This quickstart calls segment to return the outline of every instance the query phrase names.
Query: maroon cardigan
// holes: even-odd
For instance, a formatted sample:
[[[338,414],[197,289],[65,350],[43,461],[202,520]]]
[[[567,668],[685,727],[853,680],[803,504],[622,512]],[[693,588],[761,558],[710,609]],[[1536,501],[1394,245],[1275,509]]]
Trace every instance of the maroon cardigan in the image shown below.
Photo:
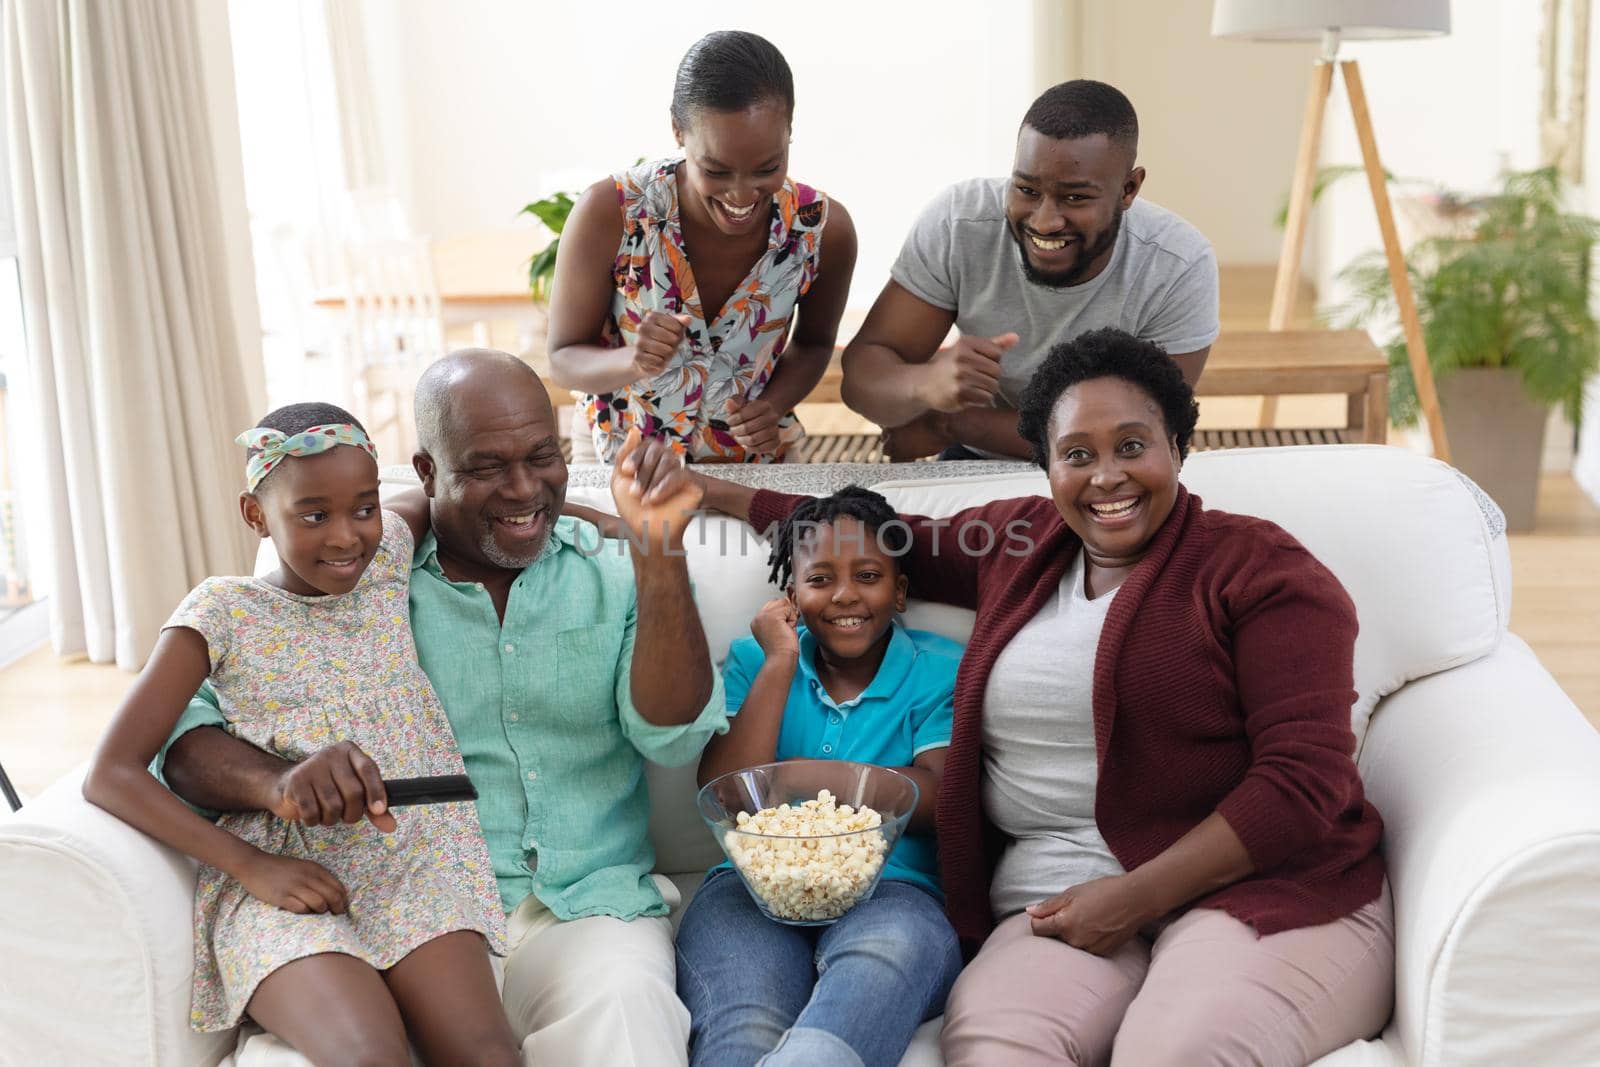
[[[1099,770],[1095,808],[1098,829],[1117,860],[1130,871],[1162,852],[1213,812],[1222,814],[1249,852],[1256,873],[1189,905],[1222,909],[1263,934],[1335,921],[1377,898],[1384,878],[1380,815],[1366,799],[1352,755],[1354,607],[1339,581],[1287,532],[1265,520],[1206,509],[1180,485],[1174,508],[1108,609],[1095,660],[1093,710]],[[992,930],[988,885],[1004,839],[981,813],[981,721],[988,677],[1002,648],[1051,599],[1081,543],[1046,497],[1026,497],[970,508],[942,521],[905,514],[914,534],[911,551],[901,560],[916,596],[976,610],[976,620],[955,684],[953,733],[936,808],[940,863],[949,919],[970,950]],[[805,498],[760,490],[751,503],[751,523],[763,532]],[[973,521],[996,533],[991,551],[983,528],[960,534]]]

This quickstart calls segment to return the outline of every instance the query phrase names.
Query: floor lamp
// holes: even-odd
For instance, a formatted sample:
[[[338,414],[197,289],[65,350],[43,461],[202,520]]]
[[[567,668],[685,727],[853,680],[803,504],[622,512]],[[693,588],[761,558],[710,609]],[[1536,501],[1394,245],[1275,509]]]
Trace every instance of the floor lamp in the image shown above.
[[[1449,463],[1450,453],[1414,295],[1409,280],[1357,62],[1336,59],[1341,40],[1388,39],[1447,34],[1450,28],[1449,0],[1215,0],[1212,36],[1271,41],[1321,41],[1323,51],[1314,68],[1301,131],[1282,249],[1277,270],[1269,322],[1271,331],[1288,327],[1298,283],[1306,226],[1309,214],[1323,118],[1336,63],[1344,79],[1385,250],[1419,402],[1427,422],[1434,455]],[[1276,398],[1266,398],[1261,411],[1265,425],[1276,415]]]

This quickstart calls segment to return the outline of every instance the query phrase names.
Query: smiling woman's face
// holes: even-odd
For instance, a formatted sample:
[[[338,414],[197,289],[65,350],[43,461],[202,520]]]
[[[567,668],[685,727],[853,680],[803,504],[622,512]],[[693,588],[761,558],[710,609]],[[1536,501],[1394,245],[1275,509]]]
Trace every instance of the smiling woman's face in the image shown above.
[[[783,186],[787,171],[790,125],[787,112],[781,101],[767,100],[740,111],[724,112],[706,109],[695,112],[689,127],[674,129],[686,157],[680,175],[682,205],[726,235],[734,238],[766,229],[774,196]]]
[[[1064,391],[1052,410],[1047,436],[1048,478],[1054,502],[1065,523],[1083,540],[1089,559],[1100,567],[1127,567],[1140,560],[1175,504],[1181,462],[1176,441],[1169,433],[1156,400],[1138,386],[1118,377],[1102,377],[1079,382]]]

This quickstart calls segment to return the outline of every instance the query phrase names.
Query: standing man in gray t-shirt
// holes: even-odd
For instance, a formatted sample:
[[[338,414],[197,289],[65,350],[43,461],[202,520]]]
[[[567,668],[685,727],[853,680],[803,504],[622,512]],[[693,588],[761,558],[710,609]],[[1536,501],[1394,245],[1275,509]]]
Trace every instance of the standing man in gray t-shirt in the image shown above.
[[[1031,447],[1018,436],[1015,410],[1022,390],[1050,347],[1092,329],[1113,325],[1167,349],[1193,385],[1219,331],[1217,266],[1210,244],[1191,224],[1138,196],[1146,171],[1135,165],[1138,130],[1134,107],[1120,91],[1099,81],[1079,80],[1055,85],[1036,100],[1021,123],[1011,177],[967,180],[947,188],[923,211],[892,268],[890,279],[843,356],[843,398],[852,408],[887,428],[884,439],[891,459],[912,459],[959,445],[980,456],[1031,457]],[[954,344],[940,348],[953,323],[962,334]]]

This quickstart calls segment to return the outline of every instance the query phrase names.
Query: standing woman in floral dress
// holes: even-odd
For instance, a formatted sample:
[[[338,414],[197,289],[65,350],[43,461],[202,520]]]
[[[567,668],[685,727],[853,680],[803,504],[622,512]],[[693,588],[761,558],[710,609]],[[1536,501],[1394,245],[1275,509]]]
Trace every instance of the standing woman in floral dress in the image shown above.
[[[854,227],[842,204],[787,177],[794,98],[792,73],[782,55],[768,40],[743,31],[718,31],[694,43],[679,65],[671,107],[672,127],[682,155],[643,163],[594,183],[576,203],[560,242],[550,313],[549,347],[555,383],[582,394],[574,424],[574,459],[610,462],[631,428],[668,441],[688,462],[777,462],[804,435],[792,409],[814,388],[831,358],[857,252]]]

